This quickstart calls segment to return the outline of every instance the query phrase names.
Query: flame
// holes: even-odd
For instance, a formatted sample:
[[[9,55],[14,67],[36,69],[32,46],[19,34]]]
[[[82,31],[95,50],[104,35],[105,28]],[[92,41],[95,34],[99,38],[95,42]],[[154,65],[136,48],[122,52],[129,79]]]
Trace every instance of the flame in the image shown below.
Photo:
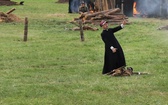
[[[134,1],[133,8],[133,14],[134,16],[138,14],[139,14],[141,13],[137,11],[136,7],[137,3],[135,2]]]
[[[90,14],[93,14],[95,12],[92,10],[88,12],[92,13]]]

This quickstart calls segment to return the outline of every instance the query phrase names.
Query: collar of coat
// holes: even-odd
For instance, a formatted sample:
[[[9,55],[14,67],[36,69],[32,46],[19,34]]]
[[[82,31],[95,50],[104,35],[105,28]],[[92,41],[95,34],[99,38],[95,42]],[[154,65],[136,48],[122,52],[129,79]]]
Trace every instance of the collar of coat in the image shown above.
[[[110,29],[104,29],[104,31],[108,31]]]

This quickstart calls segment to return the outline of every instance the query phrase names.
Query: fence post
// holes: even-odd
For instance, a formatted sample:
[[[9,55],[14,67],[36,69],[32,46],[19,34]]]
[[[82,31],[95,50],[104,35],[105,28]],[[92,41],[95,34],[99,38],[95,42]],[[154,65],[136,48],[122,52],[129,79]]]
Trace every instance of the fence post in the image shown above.
[[[84,36],[83,29],[82,20],[79,20],[80,31],[81,41],[84,41]]]
[[[27,41],[28,31],[28,18],[26,16],[25,20],[24,33],[24,41]]]

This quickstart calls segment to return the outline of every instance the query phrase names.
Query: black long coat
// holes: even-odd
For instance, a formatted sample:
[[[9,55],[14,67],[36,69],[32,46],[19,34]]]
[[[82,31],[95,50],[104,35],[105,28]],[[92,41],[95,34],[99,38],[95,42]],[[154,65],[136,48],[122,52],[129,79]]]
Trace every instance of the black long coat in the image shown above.
[[[113,70],[122,66],[126,66],[126,64],[124,54],[122,48],[119,43],[115,36],[114,37],[114,33],[122,29],[122,28],[123,27],[119,26],[114,28],[110,28],[107,30],[103,30],[102,34],[101,32],[101,37],[103,41],[105,44],[105,50],[104,61],[104,65],[102,73],[103,74],[107,73]],[[114,54],[110,48],[112,45],[115,48],[117,48],[117,50]]]

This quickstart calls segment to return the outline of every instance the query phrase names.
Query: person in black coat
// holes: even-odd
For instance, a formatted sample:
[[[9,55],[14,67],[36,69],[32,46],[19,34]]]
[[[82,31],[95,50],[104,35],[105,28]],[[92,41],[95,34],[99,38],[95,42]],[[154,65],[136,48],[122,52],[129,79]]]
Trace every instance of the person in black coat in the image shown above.
[[[108,23],[104,20],[103,19],[100,23],[100,25],[103,29],[102,34],[101,32],[101,37],[105,45],[104,63],[104,65],[103,69],[102,74],[105,74],[112,71],[113,70],[123,66],[126,66],[126,63],[124,54],[122,48],[119,43],[115,36],[114,37],[114,33],[120,30],[124,27],[125,23],[125,21],[119,26],[118,26],[114,28],[108,28]]]

